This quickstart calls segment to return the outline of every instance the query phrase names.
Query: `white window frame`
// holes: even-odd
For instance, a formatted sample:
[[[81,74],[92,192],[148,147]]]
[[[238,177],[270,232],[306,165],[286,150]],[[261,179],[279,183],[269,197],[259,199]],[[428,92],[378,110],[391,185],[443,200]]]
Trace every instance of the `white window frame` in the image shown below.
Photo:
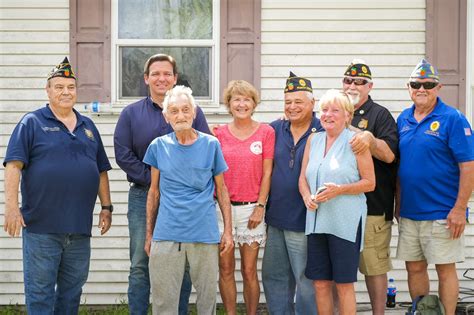
[[[200,40],[140,39],[118,39],[118,0],[112,0],[111,7],[111,62],[111,81],[112,85],[111,89],[112,103],[124,106],[134,102],[142,98],[120,98],[120,48],[129,46],[136,47],[149,47],[153,46],[176,47],[210,47],[211,51],[210,55],[211,71],[210,75],[211,79],[210,86],[211,90],[210,99],[199,99],[198,102],[201,107],[219,107],[219,89],[220,41],[220,0],[212,0],[213,10],[213,15],[212,19],[213,25],[212,39]],[[181,67],[178,63],[178,69]]]

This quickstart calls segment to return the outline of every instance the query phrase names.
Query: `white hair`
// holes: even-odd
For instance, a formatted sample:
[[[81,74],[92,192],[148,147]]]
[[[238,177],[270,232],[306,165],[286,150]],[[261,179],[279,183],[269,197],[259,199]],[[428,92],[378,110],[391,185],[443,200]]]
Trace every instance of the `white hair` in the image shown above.
[[[314,98],[314,96],[312,92],[306,91],[306,93],[305,93],[307,97],[309,100],[313,100]]]
[[[188,87],[181,85],[179,85],[175,87],[167,92],[165,98],[163,102],[163,113],[166,113],[168,108],[169,104],[174,102],[179,96],[184,95],[192,106],[195,111],[196,107],[196,106],[194,98],[192,95],[192,90]]]

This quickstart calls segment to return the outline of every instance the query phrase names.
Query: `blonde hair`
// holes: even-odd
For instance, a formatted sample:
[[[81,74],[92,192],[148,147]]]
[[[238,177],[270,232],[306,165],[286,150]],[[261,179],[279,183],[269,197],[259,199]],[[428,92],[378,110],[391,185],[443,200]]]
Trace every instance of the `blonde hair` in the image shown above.
[[[177,85],[179,86],[176,86],[172,89],[166,92],[166,94],[165,98],[163,102],[163,113],[167,113],[167,111],[169,104],[173,102],[177,98],[182,95],[184,95],[192,106],[194,110],[196,109],[196,105],[194,99],[192,95],[192,90],[188,87],[181,85]]]
[[[340,105],[345,112],[349,114],[349,121],[346,121],[346,127],[350,126],[354,113],[354,107],[347,94],[343,91],[334,89],[330,89],[322,96],[318,104],[321,111],[325,107],[330,104],[336,104]]]
[[[233,95],[242,95],[251,97],[254,103],[255,108],[260,101],[257,89],[253,85],[248,82],[244,80],[231,80],[228,84],[224,91],[224,103],[228,110],[230,110],[230,100]]]

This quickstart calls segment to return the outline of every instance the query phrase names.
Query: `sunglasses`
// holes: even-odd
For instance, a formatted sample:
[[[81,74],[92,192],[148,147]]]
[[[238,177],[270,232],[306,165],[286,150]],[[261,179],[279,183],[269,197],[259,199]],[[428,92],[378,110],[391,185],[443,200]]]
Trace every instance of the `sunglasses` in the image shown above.
[[[422,85],[425,90],[430,90],[434,88],[438,85],[438,82],[423,82],[410,81],[409,84],[412,89],[420,89]]]
[[[351,85],[353,83],[357,86],[362,86],[368,83],[368,80],[359,78],[350,78],[346,77],[343,79],[343,83],[349,85]]]

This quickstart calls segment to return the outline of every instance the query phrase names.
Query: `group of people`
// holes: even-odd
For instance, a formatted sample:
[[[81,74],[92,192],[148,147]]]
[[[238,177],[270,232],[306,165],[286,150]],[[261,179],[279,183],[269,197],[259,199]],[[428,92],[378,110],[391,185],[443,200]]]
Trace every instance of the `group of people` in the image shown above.
[[[439,279],[439,294],[447,314],[454,314],[459,290],[455,263],[464,260],[463,234],[468,212],[467,206],[474,184],[474,142],[471,127],[461,112],[444,104],[438,95],[442,85],[436,68],[423,59],[413,70],[407,85],[413,104],[395,120],[386,108],[374,102],[369,94],[373,86],[371,69],[363,60],[354,60],[343,74],[341,90],[328,90],[319,101],[317,118],[312,82],[291,72],[284,87],[284,117],[269,124],[257,122],[252,116],[260,100],[256,88],[244,80],[230,81],[224,91],[223,101],[233,119],[230,123],[210,128],[189,87],[177,85],[178,73],[176,61],[170,55],[156,54],[146,60],[143,79],[149,88],[149,96],[124,108],[117,123],[114,136],[115,159],[130,183],[127,214],[130,240],[130,266],[128,298],[130,314],[147,314],[151,291],[154,314],[186,314],[192,285],[197,293],[196,305],[199,314],[215,314],[217,281],[227,314],[236,314],[235,246],[239,248],[244,298],[247,314],[256,314],[260,296],[257,262],[260,246],[265,246],[262,264],[262,281],[269,314],[333,314],[336,304],[340,314],[356,314],[355,285],[358,269],[364,276],[374,314],[384,314],[388,273],[391,269],[390,244],[393,217],[399,221],[397,258],[405,261],[411,298],[430,293],[427,264],[435,264]],[[91,120],[72,109],[76,101],[76,78],[67,58],[48,75],[46,88],[49,104],[24,116],[13,132],[5,158],[5,229],[12,237],[23,233],[23,259],[26,306],[29,314],[76,314],[89,269],[92,216],[97,194],[102,206],[98,223],[103,235],[110,227],[112,210],[107,172],[111,169],[99,133]],[[20,181],[22,197],[21,209],[18,199]]]

